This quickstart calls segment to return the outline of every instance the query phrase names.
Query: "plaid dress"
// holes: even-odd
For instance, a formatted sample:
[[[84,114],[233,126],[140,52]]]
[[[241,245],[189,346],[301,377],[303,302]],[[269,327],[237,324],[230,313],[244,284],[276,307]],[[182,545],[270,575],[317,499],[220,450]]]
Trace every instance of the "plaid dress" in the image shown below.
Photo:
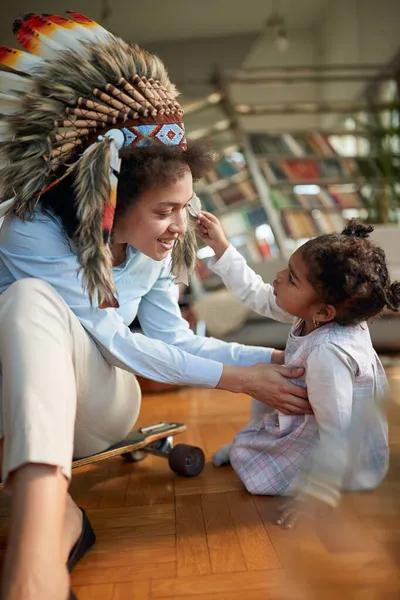
[[[294,382],[306,387],[307,377],[307,368],[312,353],[326,345],[345,355],[351,364],[353,379],[353,394],[348,400],[349,425],[345,431],[336,431],[332,426],[330,440],[321,448],[319,430],[316,418],[312,415],[288,416],[275,411],[266,413],[258,423],[252,422],[236,435],[231,448],[229,458],[234,469],[252,494],[275,495],[293,495],[299,488],[315,496],[324,496],[325,501],[335,504],[342,490],[355,490],[372,489],[377,486],[386,474],[388,463],[388,448],[387,423],[381,409],[381,400],[387,392],[387,380],[381,363],[372,346],[368,328],[365,323],[354,327],[344,327],[332,322],[306,336],[299,336],[301,324],[297,321],[292,327],[285,352],[285,365],[292,367],[303,367],[306,371],[305,379]],[[323,399],[324,389],[320,388],[320,393]],[[315,376],[316,367],[314,363],[312,368]],[[313,405],[313,397],[308,398]]]

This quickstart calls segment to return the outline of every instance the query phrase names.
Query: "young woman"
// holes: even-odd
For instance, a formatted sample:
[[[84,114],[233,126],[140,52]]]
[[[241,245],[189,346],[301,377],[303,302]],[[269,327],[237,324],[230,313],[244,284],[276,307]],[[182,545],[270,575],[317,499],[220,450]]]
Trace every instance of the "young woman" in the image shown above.
[[[4,442],[2,478],[13,498],[11,530],[3,578],[3,600],[65,600],[69,594],[68,572],[95,541],[88,519],[67,494],[73,457],[99,452],[125,437],[138,418],[141,396],[135,373],[162,382],[211,387],[247,393],[287,413],[301,414],[310,411],[305,392],[286,379],[299,376],[304,371],[268,364],[281,361],[280,355],[265,348],[247,347],[196,336],[190,331],[169,288],[173,283],[164,266],[172,253],[172,275],[179,277],[194,266],[195,252],[193,228],[189,221],[189,208],[194,199],[193,183],[210,163],[210,154],[199,148],[187,146],[176,93],[160,60],[135,46],[128,45],[82,15],[73,13],[71,18],[28,14],[15,22],[14,29],[20,42],[36,55],[2,48],[0,62],[18,71],[29,71],[30,78],[0,72],[0,88],[9,90],[10,104],[5,99],[0,164],[0,200],[14,197],[0,232],[0,358],[3,379],[0,436]],[[132,334],[128,326],[137,314],[144,334]]]

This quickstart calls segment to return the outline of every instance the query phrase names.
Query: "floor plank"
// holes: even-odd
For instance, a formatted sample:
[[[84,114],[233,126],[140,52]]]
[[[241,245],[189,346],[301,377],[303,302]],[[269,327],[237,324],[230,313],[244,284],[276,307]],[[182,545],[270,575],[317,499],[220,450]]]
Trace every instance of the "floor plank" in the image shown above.
[[[236,573],[221,573],[194,577],[161,579],[151,582],[151,594],[152,598],[178,598],[182,597],[186,600],[189,595],[199,595],[208,596],[209,599],[214,598],[216,594],[227,593],[232,594],[240,591],[243,598],[247,598],[246,593],[252,590],[262,590],[264,595],[266,591],[278,590],[282,583],[282,574],[281,570],[269,570],[265,571],[246,572]],[[268,598],[265,594],[264,598]]]
[[[150,580],[145,581],[141,581],[133,583],[119,583],[115,584],[114,593],[112,600],[150,600]]]
[[[237,571],[246,571],[247,569],[244,557],[239,540],[230,511],[227,495],[224,493],[219,494],[208,494],[202,496],[202,505],[211,563],[213,573],[233,573]]]
[[[105,585],[96,585],[74,586],[74,592],[80,600],[114,600],[114,589],[115,585],[113,583]]]
[[[177,571],[179,577],[198,575],[203,575],[211,572],[211,565],[208,544],[204,522],[202,509],[201,496],[197,495],[179,497],[176,500],[176,521],[177,553]]]
[[[93,585],[130,582],[171,577],[176,577],[176,562],[165,562],[161,563],[147,563],[139,565],[133,565],[117,567],[87,568],[75,569],[72,575],[72,584],[76,586],[89,584]]]
[[[246,564],[247,570],[251,571],[255,570],[274,569],[281,566],[268,534],[263,524],[252,497],[245,492],[231,492],[227,494],[228,503],[240,545]]]

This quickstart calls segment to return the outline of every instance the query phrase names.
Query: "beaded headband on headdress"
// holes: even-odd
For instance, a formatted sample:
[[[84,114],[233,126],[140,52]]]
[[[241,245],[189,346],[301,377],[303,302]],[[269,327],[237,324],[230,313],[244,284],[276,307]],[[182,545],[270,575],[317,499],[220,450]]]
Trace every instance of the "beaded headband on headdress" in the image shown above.
[[[118,175],[120,168],[119,149],[128,146],[141,148],[151,145],[171,145],[186,149],[186,140],[182,119],[183,111],[175,99],[177,94],[160,59],[135,45],[124,42],[87,17],[70,11],[69,18],[46,14],[26,14],[14,22],[14,32],[18,41],[29,53],[0,46],[0,63],[18,73],[0,70],[0,202],[14,196],[10,211],[23,218],[34,213],[39,196],[72,172],[75,182],[75,199],[79,224],[76,239],[79,261],[83,270],[83,278],[92,299],[97,291],[101,307],[117,306],[112,278],[112,258],[108,242],[113,223]],[[193,262],[193,252],[181,252],[187,262]]]

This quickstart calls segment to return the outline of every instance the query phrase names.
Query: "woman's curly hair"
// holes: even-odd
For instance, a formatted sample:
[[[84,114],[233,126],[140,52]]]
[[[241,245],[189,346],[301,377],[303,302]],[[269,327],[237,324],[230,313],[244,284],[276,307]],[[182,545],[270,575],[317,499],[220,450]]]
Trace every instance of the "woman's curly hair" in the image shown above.
[[[206,143],[197,142],[190,142],[185,153],[177,146],[152,146],[141,148],[128,148],[121,150],[120,155],[122,161],[118,181],[115,221],[124,216],[125,212],[134,206],[143,192],[148,189],[167,186],[183,177],[187,169],[191,171],[194,181],[200,179],[206,171],[214,165],[216,156]],[[79,225],[77,210],[74,201],[74,186],[71,176],[69,176],[41,196],[40,200],[42,208],[53,213],[60,218],[65,232],[70,239],[74,239]]]
[[[386,307],[396,312],[400,304],[400,282],[391,283],[386,262],[384,251],[369,240],[369,234],[373,231],[373,227],[353,218],[341,234],[326,234],[309,241],[301,248],[302,254],[308,268],[308,278],[310,282],[318,291],[324,303],[333,305],[336,309],[335,321],[344,326],[355,325],[376,316]]]

